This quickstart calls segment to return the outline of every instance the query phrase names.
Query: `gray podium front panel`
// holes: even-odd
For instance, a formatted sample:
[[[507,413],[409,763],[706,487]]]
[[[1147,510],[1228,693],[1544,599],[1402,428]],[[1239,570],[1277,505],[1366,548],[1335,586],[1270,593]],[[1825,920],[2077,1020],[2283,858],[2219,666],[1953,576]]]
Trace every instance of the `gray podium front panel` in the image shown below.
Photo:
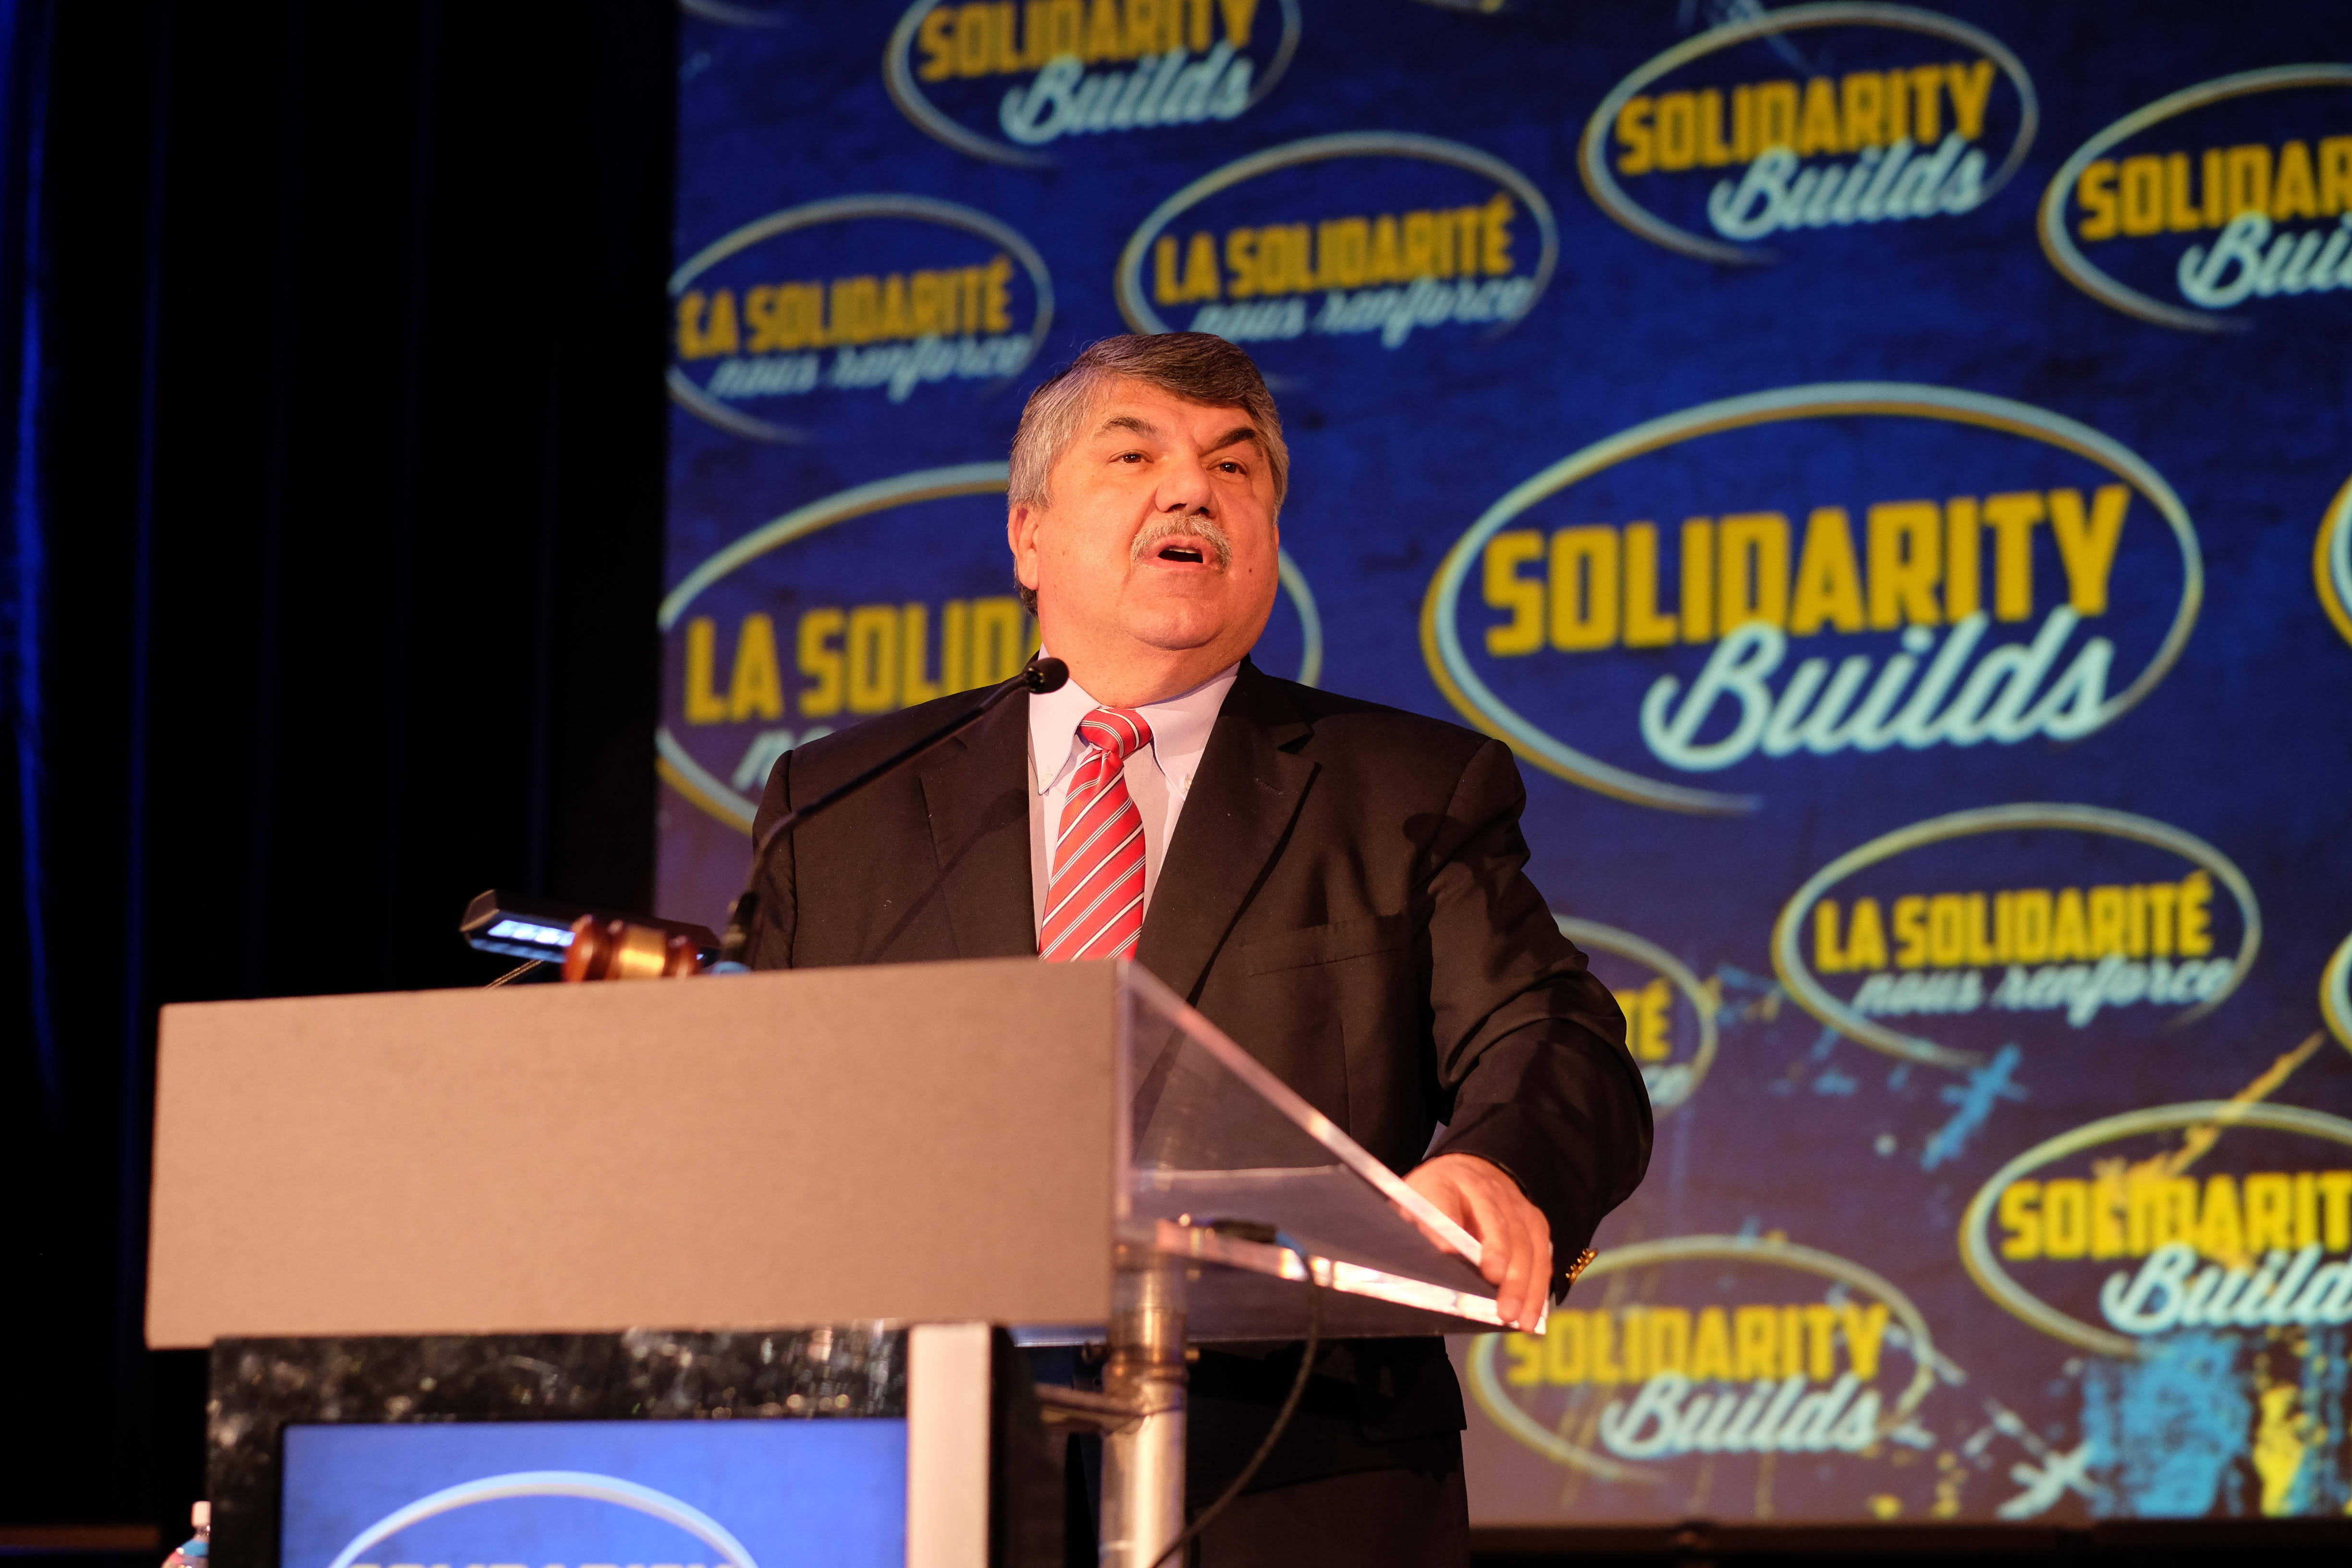
[[[874,1320],[1100,1324],[1108,1319],[1116,1181],[1117,965],[1002,961],[782,973],[677,983],[508,988],[193,1005],[164,1009],[159,1064],[148,1339],[157,1348],[202,1346],[222,1337],[616,1331],[648,1324],[710,1329]]]

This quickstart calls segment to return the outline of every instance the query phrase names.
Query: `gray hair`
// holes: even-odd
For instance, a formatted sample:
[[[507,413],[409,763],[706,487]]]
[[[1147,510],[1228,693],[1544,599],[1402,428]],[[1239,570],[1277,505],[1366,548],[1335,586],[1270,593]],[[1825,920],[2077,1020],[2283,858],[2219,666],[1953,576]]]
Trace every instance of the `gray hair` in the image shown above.
[[[1134,378],[1195,404],[1242,408],[1258,433],[1265,452],[1277,514],[1287,489],[1288,453],[1275,402],[1254,362],[1243,349],[1214,334],[1186,331],[1148,335],[1128,334],[1101,339],[1087,346],[1070,364],[1037,387],[1026,403],[1012,445],[1007,504],[1050,508],[1049,477],[1053,468],[1068,450],[1106,384],[1119,378]],[[1037,595],[1025,584],[1015,584],[1024,608],[1035,615]]]
[[[1028,399],[1012,444],[1008,503],[1050,507],[1049,472],[1075,441],[1097,396],[1110,381],[1130,377],[1192,403],[1242,408],[1264,442],[1277,510],[1286,493],[1289,458],[1276,407],[1255,364],[1243,349],[1213,334],[1187,331],[1107,337],[1086,347],[1068,366],[1044,383]]]

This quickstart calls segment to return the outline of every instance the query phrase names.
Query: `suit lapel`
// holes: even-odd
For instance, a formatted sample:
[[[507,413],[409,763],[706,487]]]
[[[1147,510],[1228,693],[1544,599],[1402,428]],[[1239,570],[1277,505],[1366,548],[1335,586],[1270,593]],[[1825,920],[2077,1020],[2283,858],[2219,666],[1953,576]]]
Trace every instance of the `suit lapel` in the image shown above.
[[[1264,676],[1245,659],[1213,729],[1156,883],[1138,949],[1138,961],[1181,995],[1191,998],[1282,843],[1318,765],[1285,749],[1312,732],[1282,685]]]
[[[919,776],[929,814],[941,889],[954,935],[956,956],[965,958],[1034,955],[1036,950],[1031,878],[1031,852],[1025,785],[1028,735],[1027,698],[1006,701],[920,767]]]

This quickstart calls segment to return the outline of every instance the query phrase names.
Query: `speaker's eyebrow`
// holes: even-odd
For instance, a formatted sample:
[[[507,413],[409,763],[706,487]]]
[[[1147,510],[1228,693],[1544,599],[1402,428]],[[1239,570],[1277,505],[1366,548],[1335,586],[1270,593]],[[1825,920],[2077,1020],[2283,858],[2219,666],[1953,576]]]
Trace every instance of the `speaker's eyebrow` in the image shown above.
[[[1130,431],[1148,439],[1163,439],[1162,433],[1148,420],[1134,415],[1117,415],[1107,418],[1095,433],[1099,436],[1115,430]],[[1255,445],[1263,457],[1266,449],[1266,445],[1260,432],[1253,426],[1244,425],[1230,429],[1205,447],[1204,455],[1216,452],[1236,444],[1248,443]]]

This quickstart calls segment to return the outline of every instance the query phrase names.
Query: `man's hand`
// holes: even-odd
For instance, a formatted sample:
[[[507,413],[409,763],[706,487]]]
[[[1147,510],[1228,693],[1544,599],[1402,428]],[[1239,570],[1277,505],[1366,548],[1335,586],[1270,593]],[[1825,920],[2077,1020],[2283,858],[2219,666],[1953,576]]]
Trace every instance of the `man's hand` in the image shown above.
[[[1441,1154],[1423,1163],[1404,1177],[1405,1183],[1475,1237],[1482,1247],[1481,1274],[1497,1288],[1497,1310],[1505,1325],[1517,1330],[1537,1321],[1552,1277],[1552,1248],[1548,1221],[1507,1174],[1492,1163],[1471,1154]],[[1424,1225],[1422,1231],[1443,1248],[1454,1250]]]

